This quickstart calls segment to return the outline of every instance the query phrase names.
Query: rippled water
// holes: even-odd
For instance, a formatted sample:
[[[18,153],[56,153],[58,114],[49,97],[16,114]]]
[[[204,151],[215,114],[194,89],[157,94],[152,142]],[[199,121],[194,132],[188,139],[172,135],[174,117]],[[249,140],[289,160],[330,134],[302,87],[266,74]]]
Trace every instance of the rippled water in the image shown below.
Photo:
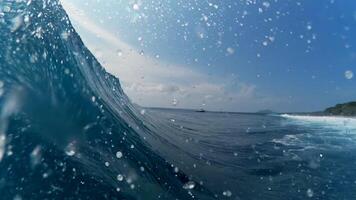
[[[200,113],[192,111],[172,110],[152,110],[153,114],[164,116],[166,122],[182,130],[171,136],[171,142],[180,146],[171,159],[181,161],[180,166],[214,191],[218,198],[228,198],[226,194],[231,194],[230,198],[237,199],[349,199],[355,198],[356,177],[356,171],[354,167],[356,160],[355,152],[356,148],[356,136],[354,118],[330,117],[288,116],[228,113]],[[185,157],[193,158],[189,163]]]

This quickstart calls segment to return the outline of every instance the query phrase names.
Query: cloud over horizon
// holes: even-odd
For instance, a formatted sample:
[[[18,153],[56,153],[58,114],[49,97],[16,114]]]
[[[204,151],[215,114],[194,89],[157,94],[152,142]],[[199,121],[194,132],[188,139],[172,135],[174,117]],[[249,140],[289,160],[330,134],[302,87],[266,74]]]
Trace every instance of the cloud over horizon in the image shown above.
[[[117,33],[112,33],[93,20],[82,10],[67,0],[61,0],[62,4],[67,12],[74,26],[87,46],[108,71],[118,77],[122,85],[123,89],[133,102],[137,103],[142,106],[153,107],[167,107],[188,108],[197,109],[202,107],[209,110],[248,111],[254,111],[265,108],[270,108],[278,100],[258,95],[258,89],[256,85],[243,82],[235,77],[232,81],[228,81],[232,77],[227,77],[215,75],[209,75],[201,71],[195,70],[188,66],[181,66],[173,63],[169,63],[158,56],[151,56],[135,48],[120,38]]]

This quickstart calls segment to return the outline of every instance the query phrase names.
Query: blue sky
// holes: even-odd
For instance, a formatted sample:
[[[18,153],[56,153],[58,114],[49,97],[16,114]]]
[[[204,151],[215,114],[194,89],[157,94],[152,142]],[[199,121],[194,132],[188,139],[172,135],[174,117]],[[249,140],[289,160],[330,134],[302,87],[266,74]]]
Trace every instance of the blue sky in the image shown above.
[[[340,1],[334,0],[273,0],[265,1],[249,0],[201,1],[181,0],[174,1],[116,0],[61,0],[77,30],[86,44],[97,57],[107,70],[120,78],[124,90],[133,101],[144,106],[191,108],[203,108],[211,110],[244,111],[254,111],[262,109],[272,109],[278,111],[309,111],[320,110],[337,103],[356,99],[355,78],[345,77],[345,71],[356,72],[356,2],[351,0]]]

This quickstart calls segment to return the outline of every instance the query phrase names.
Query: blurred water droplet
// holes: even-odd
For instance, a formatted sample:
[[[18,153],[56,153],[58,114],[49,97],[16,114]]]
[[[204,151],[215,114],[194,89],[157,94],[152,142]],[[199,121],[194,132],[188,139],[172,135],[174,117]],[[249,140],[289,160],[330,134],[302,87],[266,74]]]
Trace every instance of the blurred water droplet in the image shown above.
[[[229,197],[233,196],[232,195],[232,192],[229,190],[227,190],[223,192],[223,195]]]
[[[230,55],[234,54],[235,50],[233,48],[229,47],[226,49],[228,55]]]
[[[116,52],[119,57],[120,55],[120,58],[123,54],[122,50],[117,50],[117,52]]]
[[[117,176],[117,180],[119,181],[123,181],[124,177],[120,174],[118,175]]]
[[[172,105],[175,106],[178,104],[178,101],[175,97],[172,101]]]
[[[133,10],[137,10],[136,11],[140,9],[140,6],[136,3],[134,4],[133,5]]]
[[[345,71],[345,75],[344,73],[346,79],[352,79],[354,75],[352,71],[350,70]]]
[[[313,190],[309,188],[306,193],[308,194],[306,195],[310,198],[311,198],[315,195],[314,194]]]
[[[123,155],[121,151],[119,151],[116,153],[116,157],[120,159],[120,157],[121,159]]]
[[[189,181],[183,185],[183,188],[189,190],[191,190],[195,188],[195,182],[191,181]]]
[[[70,145],[69,143],[65,149],[65,151],[66,155],[70,156],[74,156],[76,152],[75,149],[75,147],[73,143],[70,143]]]

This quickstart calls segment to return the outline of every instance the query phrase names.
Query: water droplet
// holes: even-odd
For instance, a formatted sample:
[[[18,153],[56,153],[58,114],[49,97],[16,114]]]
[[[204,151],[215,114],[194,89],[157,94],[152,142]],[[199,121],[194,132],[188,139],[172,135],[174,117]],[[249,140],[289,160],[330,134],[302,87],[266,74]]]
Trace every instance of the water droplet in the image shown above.
[[[29,15],[25,15],[24,17],[24,21],[25,23],[29,23],[30,21],[30,16]]]
[[[65,151],[66,155],[70,156],[74,156],[76,152],[75,151],[75,147],[73,143],[70,143],[70,145],[69,143],[65,149]]]
[[[133,5],[133,9],[136,10],[136,11],[140,9],[140,6],[136,3],[134,4]]]
[[[234,54],[235,50],[233,48],[229,47],[226,49],[228,55],[230,55]]]
[[[178,104],[178,101],[175,97],[172,101],[172,105],[175,106]]]
[[[17,194],[18,195],[14,195],[16,196],[12,199],[15,200],[22,200],[22,197],[21,196]]]
[[[346,72],[345,70],[345,78],[348,79],[352,79],[354,75],[352,71],[351,70],[347,70]]]
[[[123,181],[124,178],[123,175],[119,174],[118,176],[117,174],[117,180],[119,181]]]
[[[311,198],[315,195],[314,194],[313,190],[309,188],[306,193],[308,194],[306,195],[310,198]]]
[[[65,40],[67,40],[70,34],[69,32],[65,31],[64,30],[61,34],[61,38]]]
[[[121,159],[123,155],[121,151],[119,151],[116,153],[116,157],[120,159],[120,157]]]
[[[23,16],[21,15],[20,15],[16,16],[16,17],[12,19],[11,32],[15,32],[17,30],[22,26],[23,22]]]
[[[229,190],[227,190],[223,192],[223,195],[229,197],[233,196],[232,195],[232,192]]]
[[[6,12],[4,13],[9,12],[11,11],[11,7],[10,7],[6,5],[5,5],[2,10],[4,11],[2,12]]]
[[[183,185],[183,189],[191,190],[195,188],[195,182],[191,181],[189,181]]]
[[[117,52],[116,52],[119,57],[120,55],[120,58],[123,54],[122,50],[117,50]]]
[[[4,134],[0,134],[0,163],[4,155],[5,151],[6,137],[6,135]]]
[[[270,3],[266,1],[262,3],[263,6],[267,8],[270,7]]]
[[[32,167],[33,167],[40,163],[41,157],[41,146],[36,146],[33,150],[30,155],[31,161],[31,163]]]

